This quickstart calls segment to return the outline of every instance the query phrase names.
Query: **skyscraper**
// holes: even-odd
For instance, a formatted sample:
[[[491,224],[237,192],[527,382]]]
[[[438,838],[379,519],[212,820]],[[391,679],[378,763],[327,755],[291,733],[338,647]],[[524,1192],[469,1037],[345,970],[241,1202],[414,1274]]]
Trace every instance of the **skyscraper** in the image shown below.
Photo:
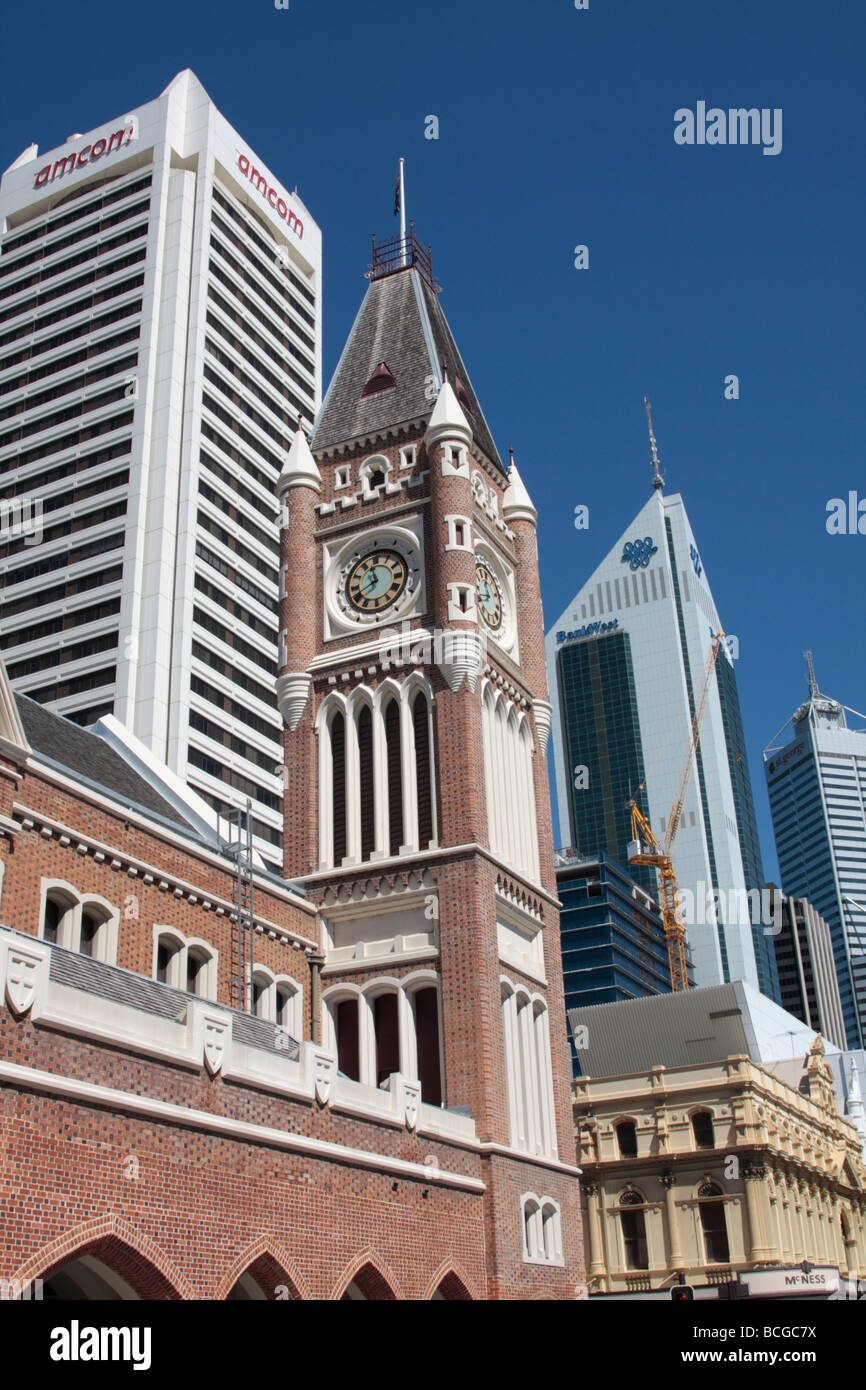
[[[807,900],[786,897],[773,885],[769,885],[774,897],[773,911],[780,927],[773,938],[779,976],[782,1007],[807,1024],[834,1046],[844,1050],[846,1043],[846,1030],[839,991],[830,928]]]
[[[628,868],[629,801],[633,795],[661,841],[675,800],[706,659],[721,622],[681,495],[664,496],[653,437],[654,480],[653,494],[547,634],[546,645],[553,713],[553,744],[561,845],[584,857],[608,853],[643,884],[646,870]],[[683,897],[683,914],[699,986],[742,979],[777,999],[778,982],[771,940],[755,907],[764,882],[732,654],[735,640],[720,649],[673,859]]]
[[[252,799],[256,848],[277,864],[282,822],[281,727],[273,689],[278,665],[279,536],[276,482],[299,418],[311,422],[319,402],[321,377],[321,238],[297,193],[287,192],[216,109],[193,73],[179,73],[159,98],[45,154],[30,145],[0,182],[0,521],[0,643],[15,688],[83,725],[111,712],[219,812]]]
[[[660,905],[635,882],[634,878],[606,854],[594,859],[571,859],[556,855],[557,891],[561,902],[560,923],[566,1010],[637,998],[672,990],[668,954]],[[577,1059],[573,1054],[573,1073],[578,1074]]]
[[[809,699],[798,708],[764,752],[764,763],[783,891],[793,897],[806,897],[831,929],[834,958],[849,1047],[858,1048],[866,1030],[866,728],[865,717],[820,692],[809,657]],[[849,727],[849,716],[862,723],[863,727]]]

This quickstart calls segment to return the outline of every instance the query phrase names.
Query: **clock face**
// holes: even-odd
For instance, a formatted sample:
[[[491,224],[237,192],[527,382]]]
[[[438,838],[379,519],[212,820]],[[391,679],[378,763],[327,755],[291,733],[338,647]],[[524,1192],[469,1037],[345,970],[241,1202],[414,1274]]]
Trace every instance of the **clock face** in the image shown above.
[[[492,631],[499,631],[503,623],[503,609],[501,588],[490,567],[482,562],[476,564],[476,579],[478,603],[483,620]]]
[[[373,615],[381,613],[396,602],[406,587],[409,575],[406,559],[395,549],[383,547],[371,551],[356,560],[349,572],[345,582],[345,594],[348,605],[358,613]]]

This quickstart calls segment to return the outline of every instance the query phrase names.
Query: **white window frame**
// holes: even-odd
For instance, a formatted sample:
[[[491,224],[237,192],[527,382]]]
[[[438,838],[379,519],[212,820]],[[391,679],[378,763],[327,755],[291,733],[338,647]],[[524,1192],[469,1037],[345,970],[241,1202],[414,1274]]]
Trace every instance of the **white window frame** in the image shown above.
[[[188,957],[190,952],[202,958],[198,978],[200,988],[192,992],[193,996],[213,1001],[217,999],[218,975],[218,950],[210,943],[200,938],[187,937],[176,928],[168,924],[153,924],[153,942],[151,976],[156,981],[159,943],[163,939],[171,941],[176,947],[169,964],[168,977],[165,983],[188,994],[187,983]]]
[[[60,920],[57,945],[80,953],[82,914],[92,909],[101,919],[93,944],[92,958],[111,964],[116,963],[119,922],[119,910],[99,894],[84,892],[65,880],[42,877],[40,885],[39,938],[44,939],[45,916],[47,901],[52,895],[69,899]]]
[[[548,1195],[539,1196],[533,1192],[525,1192],[520,1199],[521,1224],[523,1241],[523,1262],[551,1266],[564,1266],[560,1202]]]

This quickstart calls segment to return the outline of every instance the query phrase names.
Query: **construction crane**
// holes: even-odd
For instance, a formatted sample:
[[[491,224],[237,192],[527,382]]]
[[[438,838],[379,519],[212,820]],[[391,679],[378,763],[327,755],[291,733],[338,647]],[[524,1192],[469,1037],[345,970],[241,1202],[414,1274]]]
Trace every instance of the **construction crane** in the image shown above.
[[[648,822],[634,799],[629,802],[632,840],[629,846],[628,858],[631,864],[652,866],[657,869],[660,883],[663,925],[667,947],[672,991],[687,990],[689,986],[686,955],[686,934],[677,903],[677,881],[672,862],[672,853],[680,826],[686,797],[697,752],[701,729],[708,702],[711,681],[724,635],[721,631],[713,636],[705,665],[691,724],[690,740],[680,775],[676,797],[670,813],[663,846],[658,843]]]

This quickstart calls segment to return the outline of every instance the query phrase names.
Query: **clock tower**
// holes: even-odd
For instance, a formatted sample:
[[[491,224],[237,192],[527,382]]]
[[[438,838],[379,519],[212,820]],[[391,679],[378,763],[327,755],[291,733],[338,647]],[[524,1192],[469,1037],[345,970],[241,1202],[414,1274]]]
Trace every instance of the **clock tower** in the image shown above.
[[[514,461],[503,464],[439,302],[428,253],[410,236],[375,248],[369,285],[309,441],[299,428],[280,481],[282,606],[279,702],[285,725],[285,873],[317,901],[323,920],[321,987],[314,1002],[313,1037],[337,1056],[338,1068],[370,1096],[398,1075],[420,1085],[422,1104],[468,1116],[467,1142],[480,1153],[485,1187],[489,1296],[574,1298],[584,1276],[546,761],[551,708],[548,704],[534,508]]]

